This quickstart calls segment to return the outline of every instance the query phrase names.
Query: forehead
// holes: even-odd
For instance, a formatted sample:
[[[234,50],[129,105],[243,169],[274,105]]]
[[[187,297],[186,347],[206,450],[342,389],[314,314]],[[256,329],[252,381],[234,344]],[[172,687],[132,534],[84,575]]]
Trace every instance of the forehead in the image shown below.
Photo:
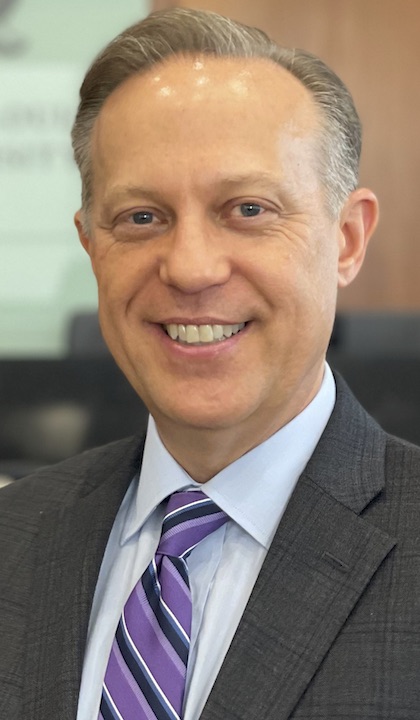
[[[135,182],[146,173],[150,182],[169,182],[169,178],[194,177],[197,184],[204,181],[205,173],[229,176],[250,171],[279,172],[279,165],[283,167],[282,174],[293,166],[296,182],[316,166],[313,137],[320,124],[318,110],[308,90],[287,71],[270,60],[187,56],[172,58],[155,66],[147,72],[130,77],[109,96],[97,118],[93,132],[92,155],[94,181],[96,188],[107,180],[107,185]],[[167,171],[165,177],[161,177],[163,166]]]
[[[271,118],[278,124],[284,124],[296,134],[304,134],[320,125],[319,113],[311,94],[298,79],[286,70],[272,61],[258,58],[219,58],[212,56],[176,56],[155,65],[145,72],[133,75],[111,93],[98,116],[95,130],[100,129],[104,122],[128,122],[132,115],[139,117],[143,114],[145,120],[156,111],[163,114],[174,113],[200,112],[205,105],[206,111],[222,117],[230,114],[246,112],[247,116],[264,119],[264,125],[269,125]]]

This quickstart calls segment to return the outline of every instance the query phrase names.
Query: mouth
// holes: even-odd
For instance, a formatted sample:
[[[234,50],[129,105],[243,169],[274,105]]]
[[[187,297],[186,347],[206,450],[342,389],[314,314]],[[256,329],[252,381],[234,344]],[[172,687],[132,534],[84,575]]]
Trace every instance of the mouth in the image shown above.
[[[208,345],[222,342],[237,334],[243,330],[247,323],[242,322],[237,324],[229,324],[225,325],[215,324],[204,324],[200,325],[190,324],[164,324],[162,327],[169,337],[174,341],[182,344],[199,346],[204,345]]]

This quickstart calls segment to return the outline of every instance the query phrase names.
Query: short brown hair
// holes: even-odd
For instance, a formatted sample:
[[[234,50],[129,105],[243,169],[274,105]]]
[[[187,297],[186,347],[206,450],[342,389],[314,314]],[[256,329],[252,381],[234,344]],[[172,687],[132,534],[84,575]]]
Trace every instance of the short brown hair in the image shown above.
[[[80,90],[80,101],[72,131],[74,156],[82,178],[82,206],[86,214],[89,208],[92,191],[92,177],[90,153],[91,134],[96,119],[105,101],[116,88],[132,75],[144,72],[171,56],[208,54],[216,57],[255,58],[271,60],[287,70],[309,90],[324,122],[321,135],[320,172],[325,191],[327,206],[333,216],[337,215],[348,194],[357,186],[361,145],[361,124],[350,93],[337,75],[320,59],[307,52],[278,45],[259,29],[242,24],[212,12],[177,8],[153,13],[121,33],[102,50],[87,72]]]

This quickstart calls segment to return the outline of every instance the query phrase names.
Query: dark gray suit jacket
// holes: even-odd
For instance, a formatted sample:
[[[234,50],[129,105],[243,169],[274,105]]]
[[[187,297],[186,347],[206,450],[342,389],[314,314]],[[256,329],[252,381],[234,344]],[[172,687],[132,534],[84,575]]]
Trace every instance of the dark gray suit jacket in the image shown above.
[[[234,639],[202,715],[202,720],[317,720],[420,720],[420,449],[386,435],[365,413],[340,379],[334,413],[287,507]],[[89,614],[99,568],[113,520],[128,485],[141,461],[142,445],[132,438],[84,454],[0,490],[0,720],[71,720],[75,718]]]

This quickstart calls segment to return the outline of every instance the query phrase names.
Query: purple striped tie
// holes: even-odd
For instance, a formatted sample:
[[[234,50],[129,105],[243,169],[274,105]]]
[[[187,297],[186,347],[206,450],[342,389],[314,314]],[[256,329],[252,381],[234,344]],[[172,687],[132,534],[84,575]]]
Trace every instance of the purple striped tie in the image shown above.
[[[202,491],[176,492],[169,499],[162,527],[161,538],[154,558],[133,590],[125,605],[116,633],[107,665],[98,720],[180,720],[182,711],[191,629],[192,608],[186,559],[194,547],[202,540],[226,522],[228,518]]]

